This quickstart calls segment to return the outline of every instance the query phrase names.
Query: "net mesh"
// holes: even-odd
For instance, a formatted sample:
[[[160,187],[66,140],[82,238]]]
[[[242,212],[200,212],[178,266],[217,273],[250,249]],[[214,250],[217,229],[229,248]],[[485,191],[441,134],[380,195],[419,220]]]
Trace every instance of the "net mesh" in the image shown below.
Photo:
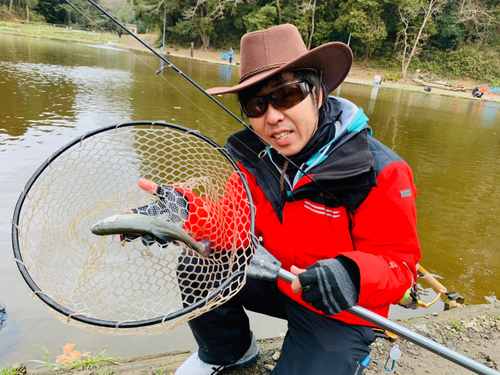
[[[24,193],[17,223],[19,260],[37,288],[31,288],[46,297],[45,306],[64,322],[83,329],[105,333],[130,334],[146,334],[157,333],[173,328],[222,304],[239,291],[245,282],[245,271],[255,250],[250,237],[251,209],[244,186],[235,168],[221,150],[195,134],[167,125],[136,124],[124,125],[94,134],[72,145],[52,160]],[[181,224],[195,240],[210,240],[211,255],[204,258],[179,241],[164,246],[154,244],[147,246],[140,239],[123,243],[118,236],[96,236],[89,230],[93,224],[109,216],[152,203],[157,197],[140,189],[136,183],[140,177],[170,186],[186,195],[185,207],[170,207],[173,215],[189,209],[189,216]]]

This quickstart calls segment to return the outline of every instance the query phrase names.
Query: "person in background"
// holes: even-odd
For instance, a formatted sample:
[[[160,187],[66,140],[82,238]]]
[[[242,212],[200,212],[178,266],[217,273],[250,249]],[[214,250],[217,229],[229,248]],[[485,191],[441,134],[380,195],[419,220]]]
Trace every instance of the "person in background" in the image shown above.
[[[255,233],[266,249],[297,277],[291,285],[281,280],[269,281],[249,278],[239,293],[223,305],[190,321],[189,325],[199,347],[176,371],[176,375],[211,375],[257,362],[260,351],[245,309],[288,321],[288,330],[273,375],[361,374],[370,360],[370,346],[376,338],[373,325],[345,311],[356,304],[387,318],[390,304],[397,304],[417,281],[417,264],[421,257],[416,225],[415,187],[411,168],[396,154],[374,138],[363,110],[348,100],[329,96],[344,80],[352,65],[352,52],[346,44],[332,41],[308,51],[296,27],[286,24],[264,30],[247,33],[241,39],[241,76],[238,84],[231,87],[217,87],[207,90],[211,95],[236,94],[242,113],[247,117],[251,127],[231,134],[225,147],[238,164],[248,183],[256,210]],[[142,188],[156,193],[165,208],[169,201],[161,195],[157,184]],[[181,194],[175,192],[175,199],[184,199]]]
[[[475,98],[481,98],[483,96],[484,92],[485,91],[481,91],[479,87],[475,87],[472,91],[472,96]]]
[[[232,47],[231,46],[228,53],[229,55],[229,63],[232,64],[233,57],[234,53],[234,51]]]
[[[191,41],[190,50],[190,55],[192,59],[193,57],[194,47],[194,43],[192,42]]]
[[[374,84],[375,86],[379,86],[381,83],[381,77],[379,73],[377,73],[374,78]]]

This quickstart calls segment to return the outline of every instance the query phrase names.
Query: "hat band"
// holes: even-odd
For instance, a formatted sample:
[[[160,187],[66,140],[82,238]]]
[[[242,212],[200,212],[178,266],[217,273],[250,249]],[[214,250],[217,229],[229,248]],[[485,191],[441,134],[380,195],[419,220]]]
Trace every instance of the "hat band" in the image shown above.
[[[252,70],[248,72],[240,78],[239,83],[241,83],[246,79],[253,75],[266,71],[273,69],[279,68],[285,65],[287,63],[274,63],[276,64],[272,64],[268,65]]]

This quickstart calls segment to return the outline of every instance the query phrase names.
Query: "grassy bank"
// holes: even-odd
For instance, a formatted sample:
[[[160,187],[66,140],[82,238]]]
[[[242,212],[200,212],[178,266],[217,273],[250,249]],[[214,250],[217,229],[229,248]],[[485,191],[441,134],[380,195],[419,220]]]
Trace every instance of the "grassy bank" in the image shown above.
[[[60,25],[53,25],[37,23],[19,23],[0,21],[0,32],[6,34],[26,36],[40,38],[62,41],[73,42],[88,44],[104,44],[109,42],[121,44],[122,40],[116,34],[74,29],[70,27],[64,27]]]

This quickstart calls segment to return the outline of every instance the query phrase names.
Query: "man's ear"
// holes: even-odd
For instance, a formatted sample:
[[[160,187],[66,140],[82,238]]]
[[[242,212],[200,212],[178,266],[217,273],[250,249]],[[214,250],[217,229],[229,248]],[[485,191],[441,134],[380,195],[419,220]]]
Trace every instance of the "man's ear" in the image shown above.
[[[316,101],[316,106],[318,110],[320,109],[323,103],[323,90],[321,90],[319,91],[319,95],[317,95],[318,93],[316,87],[313,87],[313,94]]]

